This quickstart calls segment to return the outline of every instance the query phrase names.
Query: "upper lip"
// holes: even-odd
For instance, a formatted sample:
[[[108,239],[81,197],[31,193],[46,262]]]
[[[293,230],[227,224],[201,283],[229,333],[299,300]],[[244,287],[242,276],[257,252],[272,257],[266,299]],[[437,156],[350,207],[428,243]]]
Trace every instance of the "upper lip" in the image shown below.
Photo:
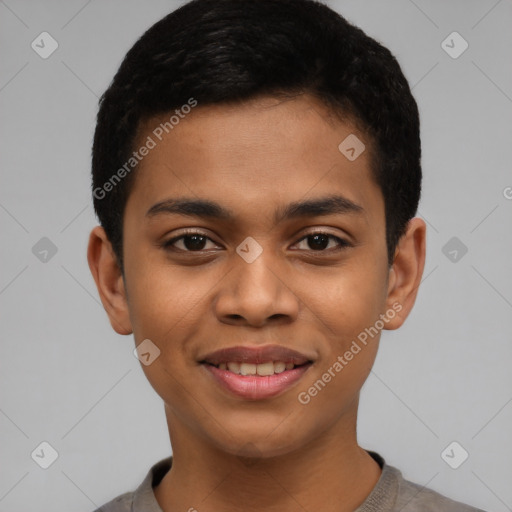
[[[222,363],[232,362],[256,364],[261,364],[271,361],[276,362],[293,363],[296,365],[301,365],[312,361],[312,358],[292,349],[278,345],[268,345],[266,346],[237,346],[224,348],[208,354],[199,361],[202,363],[207,363],[215,365]]]

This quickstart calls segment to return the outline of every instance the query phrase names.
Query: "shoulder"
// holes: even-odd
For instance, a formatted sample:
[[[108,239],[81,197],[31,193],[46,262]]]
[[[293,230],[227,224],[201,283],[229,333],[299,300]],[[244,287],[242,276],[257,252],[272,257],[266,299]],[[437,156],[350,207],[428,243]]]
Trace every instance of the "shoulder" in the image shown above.
[[[153,490],[154,486],[158,485],[164,476],[169,470],[172,464],[172,456],[161,460],[152,466],[141,483],[135,491],[122,494],[98,508],[93,512],[162,512],[156,499]]]
[[[475,508],[461,502],[455,501],[432,490],[404,479],[400,475],[396,507],[403,512],[484,512],[483,510]]]
[[[94,512],[131,512],[134,494],[133,492],[127,492],[117,497],[105,504],[95,510]]]
[[[383,457],[376,452],[368,451],[382,469],[381,477],[375,488],[363,506],[357,512],[374,512],[378,511],[397,512],[486,512],[479,509],[458,501],[453,500],[431,489],[404,479],[400,470],[387,464]]]

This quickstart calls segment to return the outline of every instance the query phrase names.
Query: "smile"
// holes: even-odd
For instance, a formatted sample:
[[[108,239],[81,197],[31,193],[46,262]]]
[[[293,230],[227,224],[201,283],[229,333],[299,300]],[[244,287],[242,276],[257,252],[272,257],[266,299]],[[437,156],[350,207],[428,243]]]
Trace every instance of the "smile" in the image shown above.
[[[280,361],[274,362],[270,361],[262,364],[242,363],[235,362],[221,363],[217,366],[220,370],[226,370],[232,373],[245,376],[255,375],[262,376],[270,376],[275,374],[279,374],[287,370],[291,370],[295,367],[295,363],[287,363]]]
[[[248,400],[262,400],[277,396],[285,392],[300,380],[313,363],[313,358],[282,346],[273,345],[264,347],[253,347],[241,346],[222,349],[205,356],[200,362],[203,368],[213,377],[213,381],[230,394]]]

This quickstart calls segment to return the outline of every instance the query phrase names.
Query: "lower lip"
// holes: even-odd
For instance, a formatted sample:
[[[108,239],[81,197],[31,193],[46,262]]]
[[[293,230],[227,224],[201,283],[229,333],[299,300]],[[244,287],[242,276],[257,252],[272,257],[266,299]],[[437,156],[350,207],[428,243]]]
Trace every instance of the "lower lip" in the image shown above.
[[[269,376],[260,376],[254,375],[245,376],[236,374],[226,370],[222,370],[210,364],[202,364],[223,387],[235,395],[248,400],[260,400],[270,398],[280,394],[292,387],[295,383],[299,381],[311,365],[311,363]]]

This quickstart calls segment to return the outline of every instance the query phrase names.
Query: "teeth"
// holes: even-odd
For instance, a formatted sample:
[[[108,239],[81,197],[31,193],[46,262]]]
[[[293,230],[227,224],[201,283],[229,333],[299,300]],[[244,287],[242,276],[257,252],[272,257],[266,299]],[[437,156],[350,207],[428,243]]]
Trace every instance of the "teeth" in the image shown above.
[[[269,376],[274,374],[274,366],[273,362],[266,362],[268,363],[258,364],[256,367],[256,371],[258,375],[263,376]]]
[[[270,361],[261,364],[243,363],[234,362],[220,363],[217,367],[222,370],[228,370],[233,373],[245,376],[257,375],[262,376],[269,376],[281,373],[286,370],[290,370],[295,367],[294,363],[285,363],[281,361],[274,362]]]
[[[231,373],[232,372],[238,374],[240,374],[240,364],[235,362],[229,362],[228,364],[227,362],[227,367]]]
[[[256,375],[256,371],[257,365],[255,364],[241,363],[240,366],[240,374],[243,375]]]
[[[274,372],[277,373],[281,373],[286,370],[286,366],[284,362],[275,362],[274,365]]]

